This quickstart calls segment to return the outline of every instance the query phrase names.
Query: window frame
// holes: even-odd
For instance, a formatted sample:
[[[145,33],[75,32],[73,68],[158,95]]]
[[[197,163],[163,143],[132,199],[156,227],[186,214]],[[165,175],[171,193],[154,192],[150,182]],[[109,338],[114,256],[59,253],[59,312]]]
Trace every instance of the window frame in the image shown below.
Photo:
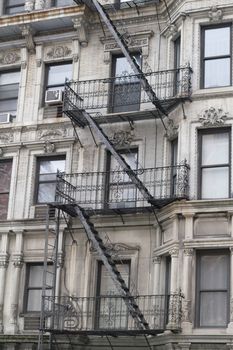
[[[106,179],[104,195],[104,203],[105,209],[114,209],[114,207],[110,206],[114,204],[115,203],[110,203],[109,200],[111,189],[110,191],[110,186],[118,183],[110,182],[111,171],[112,173],[111,166],[111,160],[113,156],[110,151],[107,151],[106,158]],[[138,170],[139,154],[139,148],[136,146],[129,149],[126,148],[122,149],[117,149],[121,156],[121,154],[133,153],[134,152],[137,156],[137,168],[133,170]],[[136,204],[132,207],[124,207],[124,205],[121,207],[117,207],[116,205],[115,209],[125,209],[134,208],[136,207],[137,199],[137,193],[138,189],[136,187],[135,190],[135,202],[131,202]],[[135,185],[130,181],[122,181],[119,186],[122,185],[122,186],[127,185]],[[125,201],[122,203],[130,203],[126,201]],[[121,202],[115,202],[117,203],[115,204],[119,203]],[[119,171],[123,171],[123,169]]]
[[[29,294],[30,290],[41,290],[41,292],[43,288],[43,284],[42,283],[41,288],[37,287],[29,287],[30,268],[32,266],[42,266],[45,264],[42,262],[27,262],[26,264],[25,283],[24,293],[23,304],[23,309],[25,314],[33,314],[37,315],[40,314],[41,310],[37,311],[28,311],[27,308]],[[54,264],[50,263],[47,265],[51,266]],[[46,288],[46,290],[50,290],[53,288]],[[42,277],[43,279],[43,276]]]
[[[205,292],[214,292],[212,291],[219,292],[224,292],[224,290],[227,294],[227,305],[230,306],[230,253],[228,249],[206,249],[204,250],[198,250],[196,253],[196,285],[195,306],[195,321],[194,323],[196,328],[205,329],[217,328],[221,328],[225,329],[230,319],[230,314],[229,307],[227,307],[226,324],[226,326],[218,326],[220,325],[212,326],[201,326],[200,323],[200,285],[201,258],[202,256],[217,255],[225,255],[228,257],[227,272],[227,289],[205,290]]]
[[[41,161],[52,160],[56,161],[57,160],[64,160],[66,163],[66,156],[65,154],[63,155],[45,156],[40,156],[36,157],[36,178],[35,182],[34,201],[34,205],[44,205],[47,203],[43,202],[38,202],[39,186],[42,183],[53,183],[56,181],[47,180],[49,181],[39,181],[40,173],[39,174],[40,167],[40,163]]]
[[[5,220],[7,220],[9,206],[10,192],[11,183],[12,179],[12,173],[13,163],[13,159],[9,158],[11,159],[4,159],[0,160],[0,164],[5,163],[11,163],[11,173],[10,177],[9,190],[7,191],[5,191],[1,192],[0,190],[0,196],[6,194],[8,194],[8,200],[6,210],[6,218],[4,219],[0,219],[0,221]]]
[[[6,15],[17,15],[19,13],[25,12],[25,0],[22,0],[22,3],[17,5],[8,5],[8,0],[5,0],[4,3],[3,10],[3,14]],[[13,8],[22,7],[22,6],[24,7],[23,11],[21,11],[14,13],[13,14],[8,12],[8,10]]]
[[[0,96],[0,102],[3,101],[17,100],[16,101],[16,116],[17,114],[17,108],[19,96],[20,79],[21,73],[21,69],[19,68],[13,68],[15,69],[0,70],[0,77],[3,74],[13,73],[18,72],[19,74],[19,82],[17,83],[7,84],[1,85],[0,83],[0,88],[1,86],[10,85],[18,85],[18,91],[16,99],[11,97],[2,99]],[[7,111],[5,112],[0,112],[0,114],[8,113],[9,112]],[[11,111],[9,111],[10,115],[11,113]]]
[[[205,25],[201,26],[201,57],[200,68],[201,72],[200,79],[200,85],[201,89],[205,89],[218,88],[232,86],[232,48],[233,50],[232,43],[232,24],[230,23],[222,23],[224,24],[209,25]],[[230,39],[229,37],[230,43],[230,54],[228,55],[215,56],[207,58],[206,58],[204,54],[205,50],[205,31],[210,29],[214,29],[227,28],[225,27],[229,27],[230,31]],[[214,87],[205,87],[205,62],[207,61],[219,59],[223,59],[226,58],[230,58],[230,80],[229,85],[218,86]]]
[[[230,127],[220,127],[222,128],[217,128],[199,129],[198,132],[198,199],[204,200],[208,200],[208,198],[202,198],[202,170],[208,168],[215,168],[228,167],[229,171],[228,192],[228,197],[223,199],[231,198],[231,134],[232,132]],[[228,138],[229,144],[228,142],[229,156],[228,163],[224,164],[216,164],[212,165],[202,166],[202,151],[203,145],[202,140],[202,136],[205,135],[217,134],[221,134],[222,133],[228,133]],[[217,199],[222,199],[220,198],[216,198]],[[214,199],[214,198],[210,198],[210,199]]]

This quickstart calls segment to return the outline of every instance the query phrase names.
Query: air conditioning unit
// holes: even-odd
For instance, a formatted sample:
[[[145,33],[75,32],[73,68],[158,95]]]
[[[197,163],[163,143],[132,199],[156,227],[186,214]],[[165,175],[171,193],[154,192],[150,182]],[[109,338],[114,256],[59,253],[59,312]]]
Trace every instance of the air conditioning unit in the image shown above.
[[[0,113],[0,124],[9,123],[11,120],[11,114],[9,113]]]
[[[47,90],[45,96],[45,103],[49,105],[57,104],[61,104],[63,100],[63,92],[60,90]]]

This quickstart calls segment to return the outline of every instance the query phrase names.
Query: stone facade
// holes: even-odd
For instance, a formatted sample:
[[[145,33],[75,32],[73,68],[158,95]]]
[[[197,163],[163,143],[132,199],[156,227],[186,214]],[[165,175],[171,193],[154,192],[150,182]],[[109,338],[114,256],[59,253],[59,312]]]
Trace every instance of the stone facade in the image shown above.
[[[171,295],[168,316],[163,334],[147,338],[152,348],[157,350],[232,349],[233,313],[233,258],[232,171],[229,171],[229,198],[200,199],[200,150],[199,137],[200,131],[231,130],[233,125],[232,102],[233,86],[201,89],[202,64],[201,57],[201,27],[206,26],[216,26],[232,23],[233,7],[231,0],[176,0],[168,0],[169,15],[163,1],[146,6],[119,9],[112,13],[116,26],[128,29],[130,51],[142,53],[142,69],[147,73],[174,69],[174,43],[180,34],[181,42],[180,65],[185,67],[189,63],[192,69],[192,100],[178,103],[164,120],[166,130],[159,118],[147,118],[153,107],[145,103],[140,111],[134,111],[135,121],[123,117],[121,122],[103,124],[103,128],[118,149],[138,148],[138,163],[141,169],[171,166],[171,142],[178,137],[177,162],[189,164],[189,199],[172,202],[156,212],[156,217],[152,211],[134,212],[120,215],[113,211],[108,215],[93,215],[93,221],[104,239],[108,237],[109,248],[118,260],[130,261],[131,288],[139,295],[164,295],[169,291]],[[4,15],[4,6],[0,11],[0,85],[2,72],[20,70],[17,115],[11,122],[0,124],[0,162],[11,159],[12,165],[7,218],[1,221],[0,230],[0,349],[36,349],[38,330],[26,329],[26,324],[35,321],[35,314],[27,312],[25,304],[28,279],[28,265],[43,263],[44,255],[45,218],[37,213],[44,207],[35,203],[38,157],[54,157],[65,156],[65,172],[70,173],[102,172],[106,170],[106,148],[98,139],[95,144],[88,128],[76,128],[79,140],[68,118],[63,115],[59,118],[57,107],[44,105],[46,67],[53,64],[72,63],[72,78],[79,81],[105,79],[111,76],[112,66],[112,57],[120,54],[120,50],[105,27],[101,27],[97,14],[71,3],[64,7],[51,7],[52,1],[27,0],[25,4],[25,12],[13,15]],[[96,295],[99,257],[90,247],[84,231],[78,220],[72,219],[72,238],[66,227],[66,222],[62,221],[60,228],[59,263],[57,274],[57,295],[71,295],[75,297],[92,297]],[[197,293],[198,260],[201,252],[211,252],[229,254],[229,269],[227,273],[227,325],[221,326],[201,327]],[[88,340],[79,337],[74,348],[87,350],[107,346],[104,338],[90,336]],[[144,339],[140,338],[138,342],[130,335],[112,339],[113,346],[148,348]],[[176,333],[177,302],[173,297],[178,292],[182,297],[182,310],[180,327]],[[107,108],[93,111],[107,115]],[[232,145],[232,133],[230,133],[230,145]],[[230,152],[229,165],[233,160]]]

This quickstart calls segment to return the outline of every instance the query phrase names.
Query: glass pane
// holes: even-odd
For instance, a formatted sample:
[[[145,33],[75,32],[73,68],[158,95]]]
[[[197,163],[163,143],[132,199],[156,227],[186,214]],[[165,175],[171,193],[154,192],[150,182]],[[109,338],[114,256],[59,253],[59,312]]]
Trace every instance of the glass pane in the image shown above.
[[[65,170],[65,159],[55,160],[47,159],[49,160],[42,160],[38,161],[40,162],[39,174],[56,174],[58,170],[62,172]]]
[[[132,169],[137,169],[138,154],[137,150],[130,150],[129,148],[128,152],[121,152],[120,151],[121,155]],[[113,156],[111,156],[111,163],[110,170],[113,171],[122,170],[122,169],[119,164]],[[130,180],[129,179],[127,175],[127,178],[125,175],[124,179],[121,180],[126,181]]]
[[[0,100],[9,99],[17,98],[16,99],[17,101],[18,95],[19,85],[18,83],[16,84],[0,85]]]
[[[223,289],[227,289],[228,266],[229,260],[228,255],[221,255],[218,254],[214,255],[209,255],[201,256],[200,264],[200,290],[210,290]]]
[[[66,78],[71,79],[72,77],[72,64],[66,64],[62,65],[48,66],[48,84],[46,85],[61,85],[61,86],[65,84],[65,80]]]
[[[205,68],[204,87],[206,88],[228,86],[230,85],[230,75],[231,77],[230,68],[230,58],[225,58],[223,59],[217,59],[209,60],[205,61]]]
[[[20,79],[20,71],[16,71],[12,72],[2,73],[0,75],[0,85],[9,85],[19,83]]]
[[[214,133],[216,134],[211,134],[203,135],[202,138],[202,165],[228,164],[229,162],[229,133]]]
[[[135,74],[130,65],[126,57],[117,57],[116,60],[115,75],[113,76],[119,76],[130,75]],[[141,63],[141,58],[139,54],[133,56],[137,61],[140,66]]]
[[[214,327],[219,326],[223,326],[224,328],[227,324],[227,293],[225,292],[202,292],[200,296],[200,326],[204,327],[205,326],[209,327],[214,326]]]
[[[205,30],[205,45],[204,56],[206,57],[210,57],[224,55],[229,55],[230,53],[230,27],[226,27],[222,28],[217,28],[209,29]]]
[[[9,191],[10,187],[11,177],[12,165],[12,161],[7,161],[9,162],[0,162],[0,192],[5,192]]]
[[[104,265],[101,264],[101,279],[99,295],[118,295],[119,293],[113,281]],[[125,263],[121,263],[123,264],[116,264],[117,268],[121,274],[121,275],[125,282],[128,287],[129,283],[129,276],[130,268],[129,264]]]
[[[221,198],[228,198],[229,196],[229,169],[228,167],[225,167],[221,168],[211,168],[203,169],[202,172],[202,199]]]
[[[8,100],[3,100],[1,101],[0,99],[0,112],[3,113],[10,113],[12,115],[16,115],[17,110],[17,106],[18,100],[16,99],[10,99]]]
[[[29,290],[28,295],[27,307],[27,311],[30,312],[40,311],[41,307],[42,291],[43,290],[40,289],[36,290]]]
[[[8,205],[9,198],[9,194],[0,194],[0,220],[5,220],[7,219]]]
[[[56,6],[68,6],[74,4],[73,1],[74,0],[56,0]]]
[[[35,287],[42,288],[43,282],[43,273],[44,267],[41,263],[41,265],[30,265],[29,274],[29,278],[28,287]],[[52,275],[49,273],[47,273],[46,279],[46,283],[49,285],[53,284],[52,283]],[[46,269],[50,272],[52,272],[52,265],[48,265]]]
[[[50,183],[46,184],[46,183],[44,184],[39,184],[38,197],[38,203],[50,203],[55,201],[56,183]]]

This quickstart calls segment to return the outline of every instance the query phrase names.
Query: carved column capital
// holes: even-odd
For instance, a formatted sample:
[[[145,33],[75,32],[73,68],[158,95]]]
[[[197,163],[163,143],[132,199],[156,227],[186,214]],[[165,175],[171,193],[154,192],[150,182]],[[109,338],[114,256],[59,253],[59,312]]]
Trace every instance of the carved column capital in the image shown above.
[[[190,248],[185,248],[184,251],[184,255],[187,256],[193,256],[194,252],[194,249]]]
[[[161,262],[161,257],[159,256],[154,256],[152,260],[154,264],[160,264]]]
[[[14,253],[12,259],[14,267],[17,268],[22,268],[23,264],[23,254],[19,253],[16,253],[15,255]]]
[[[175,248],[172,248],[169,252],[169,256],[170,254],[172,258],[177,258],[179,255],[179,249],[174,247]]]
[[[0,268],[7,268],[9,263],[9,254],[7,253],[0,253]]]

